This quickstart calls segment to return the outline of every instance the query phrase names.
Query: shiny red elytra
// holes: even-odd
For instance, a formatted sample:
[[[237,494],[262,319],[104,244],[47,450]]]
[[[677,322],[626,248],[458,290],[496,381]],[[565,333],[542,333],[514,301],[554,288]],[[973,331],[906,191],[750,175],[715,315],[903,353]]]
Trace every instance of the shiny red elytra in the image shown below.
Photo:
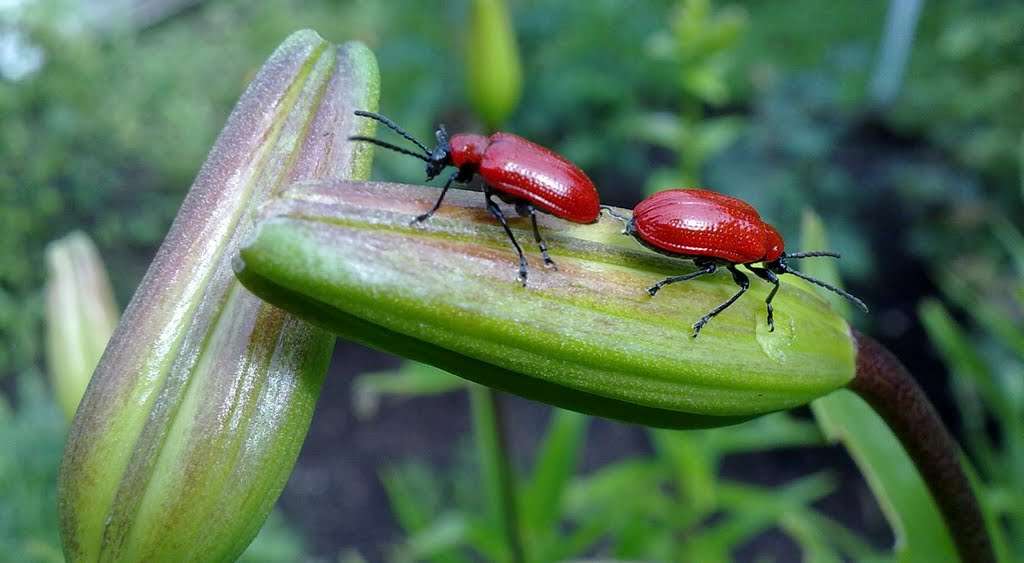
[[[425,161],[428,182],[449,166],[456,168],[443,186],[440,196],[429,211],[415,218],[413,223],[425,221],[439,208],[448,190],[454,182],[467,183],[478,173],[484,181],[483,191],[488,211],[500,222],[519,256],[519,279],[525,287],[527,276],[527,261],[509,226],[502,210],[491,197],[495,195],[507,203],[515,203],[518,214],[530,216],[534,235],[546,266],[555,267],[537,225],[536,212],[541,211],[575,223],[594,223],[600,214],[599,197],[595,186],[582,170],[555,152],[510,133],[496,133],[490,136],[471,134],[457,134],[449,137],[443,125],[436,131],[437,145],[432,151],[384,115],[356,110],[355,115],[375,119],[417,146],[423,153],[412,151],[371,137],[353,136],[349,140],[368,142]]]
[[[720,267],[726,267],[739,289],[737,293],[702,317],[693,326],[693,337],[697,336],[705,324],[735,302],[749,288],[749,278],[736,267],[741,266],[774,286],[766,298],[767,318],[770,330],[774,331],[772,301],[779,288],[778,274],[792,274],[843,296],[867,313],[867,306],[853,295],[793,269],[787,265],[786,260],[823,256],[839,258],[839,254],[824,251],[787,254],[784,250],[784,242],[776,229],[762,220],[755,208],[739,199],[703,189],[672,189],[659,192],[640,202],[635,208],[631,218],[622,217],[607,206],[602,206],[608,213],[625,224],[624,234],[629,234],[645,246],[662,254],[692,260],[698,268],[696,272],[665,278],[646,290],[652,297],[664,286],[715,272]]]

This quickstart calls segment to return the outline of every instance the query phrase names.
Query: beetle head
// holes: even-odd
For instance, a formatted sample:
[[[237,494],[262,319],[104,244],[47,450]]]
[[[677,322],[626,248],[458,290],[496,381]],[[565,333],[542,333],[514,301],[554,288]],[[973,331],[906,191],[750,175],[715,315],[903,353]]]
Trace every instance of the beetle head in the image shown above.
[[[452,164],[451,157],[451,149],[450,140],[444,125],[440,125],[435,134],[437,141],[435,148],[431,151],[427,160],[426,168],[427,180],[431,180],[439,174],[443,169]]]
[[[448,134],[442,124],[436,132],[437,146],[431,151],[422,143],[387,117],[373,112],[358,110],[355,115],[378,121],[416,146],[421,152],[414,151],[371,137],[359,135],[349,137],[349,140],[365,142],[396,152],[417,158],[426,162],[426,172],[428,181],[434,178],[447,166],[451,165],[451,148]]]

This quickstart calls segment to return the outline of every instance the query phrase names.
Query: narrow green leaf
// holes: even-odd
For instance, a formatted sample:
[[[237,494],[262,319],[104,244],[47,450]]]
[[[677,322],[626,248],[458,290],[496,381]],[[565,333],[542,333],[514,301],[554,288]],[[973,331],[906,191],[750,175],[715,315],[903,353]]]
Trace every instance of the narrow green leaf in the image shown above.
[[[1020,179],[1021,191],[1021,195],[1024,199],[1024,133],[1022,133],[1019,147],[1018,152],[1018,162]]]
[[[927,488],[899,441],[872,409],[852,392],[841,390],[811,402],[812,410],[827,440],[843,443],[864,475],[896,536],[895,552],[899,561],[907,562],[928,561],[956,561],[958,556],[938,508]],[[823,223],[812,211],[804,210],[802,246],[806,248],[827,248],[828,244]],[[807,273],[834,285],[841,286],[835,265],[828,260],[808,261],[805,266]]]
[[[466,381],[435,367],[417,362],[405,361],[398,370],[362,374],[353,384],[353,407],[357,416],[361,418],[371,418],[376,412],[382,397],[388,396],[405,397],[426,396],[446,393],[466,386]]]
[[[451,193],[439,213],[424,225],[411,226],[409,221],[428,207],[437,193],[422,187],[336,181],[301,185],[264,209],[264,221],[242,251],[235,271],[244,284],[262,297],[346,337],[437,366],[471,380],[570,409],[659,426],[680,427],[722,426],[805,403],[846,384],[852,377],[854,354],[848,327],[817,292],[799,280],[786,280],[776,300],[776,331],[768,332],[763,301],[769,284],[756,284],[750,293],[713,321],[698,338],[691,338],[691,324],[736,291],[728,275],[679,284],[651,298],[643,289],[662,277],[692,270],[689,263],[656,255],[620,233],[622,225],[607,219],[593,225],[576,225],[546,216],[540,221],[560,269],[548,272],[534,264],[528,288],[515,283],[515,259],[502,232],[483,207],[478,193]],[[519,218],[510,222],[520,241],[530,241],[529,222]]]
[[[720,498],[722,505],[728,512],[728,516],[722,521],[703,529],[689,537],[688,541],[681,547],[686,555],[680,560],[707,561],[728,561],[732,550],[762,532],[779,523],[782,516],[787,512],[797,510],[829,494],[835,489],[834,479],[824,474],[815,474],[799,479],[770,491],[764,491],[749,485],[725,482],[720,484]]]
[[[399,548],[396,560],[422,561],[427,560],[439,563],[456,563],[466,560],[459,552],[458,546],[466,540],[467,530],[464,514],[442,514],[442,496],[443,482],[425,465],[418,463],[409,463],[381,471],[380,479],[388,496],[391,509],[405,533],[407,539]]]
[[[449,563],[457,563],[470,560],[458,553],[458,548],[465,543],[468,525],[463,515],[459,514],[442,514],[431,522],[429,526],[414,534],[406,541],[404,550],[401,558],[407,557],[409,561],[419,561],[428,560]]]
[[[717,466],[719,458],[716,452],[707,446],[707,435],[695,433],[685,433],[668,430],[651,430],[649,434],[659,458],[673,471],[673,480],[681,501],[698,513],[705,513],[715,508],[717,501]]]
[[[609,522],[619,519],[628,519],[634,507],[649,507],[660,502],[668,507],[675,503],[660,491],[644,484],[659,483],[669,477],[667,467],[653,460],[637,458],[618,462],[604,467],[587,476],[576,479],[569,486],[566,499],[566,512],[576,520],[600,519]]]
[[[887,562],[892,561],[892,557],[887,553],[881,553],[856,533],[837,522],[810,508],[804,512],[804,518],[813,522],[816,528],[853,561],[860,563]]]
[[[803,554],[803,560],[824,563],[842,563],[842,558],[830,544],[812,520],[807,517],[802,511],[792,511],[782,514],[777,525],[788,534],[800,547]]]
[[[168,234],[116,330],[82,400],[67,442],[60,478],[61,531],[68,561],[233,561],[255,536],[285,484],[308,428],[333,345],[331,335],[259,300],[233,279],[231,263],[240,241],[250,233],[255,209],[288,183],[324,177],[365,178],[372,152],[347,140],[349,134],[371,134],[370,125],[352,115],[353,110],[375,108],[378,84],[374,57],[358,43],[333,46],[309,30],[293,34],[272,54],[240,100],[197,177]]]
[[[428,466],[420,463],[409,463],[387,468],[381,471],[379,477],[385,491],[389,498],[392,511],[399,524],[404,530],[410,536],[426,528],[431,520],[438,516],[441,508],[441,480],[435,477]]]
[[[956,377],[964,377],[979,390],[987,406],[999,417],[1010,420],[1014,417],[1014,406],[1008,402],[1006,395],[995,380],[988,366],[953,319],[948,310],[936,299],[926,299],[919,304],[918,311],[919,315],[931,340],[942,355],[947,365],[951,367]]]
[[[1019,279],[1024,279],[1024,234],[1012,223],[1005,216],[999,215],[994,218],[992,225],[993,232],[995,236],[1012,259]],[[1024,170],[1022,170],[1022,176],[1024,176]]]
[[[58,402],[69,421],[73,416],[96,366],[118,321],[119,315],[105,267],[91,239],[83,232],[76,232],[49,244],[46,250],[48,277],[46,292],[46,356],[48,368]]]
[[[567,488],[577,467],[581,450],[584,444],[588,417],[575,412],[552,408],[546,434],[538,451],[531,479],[522,489],[523,501],[522,521],[528,532],[529,544],[538,548],[550,549],[557,546]],[[542,560],[550,558],[536,554]]]
[[[498,396],[494,390],[473,384],[469,389],[475,443],[487,514],[487,521],[496,529],[502,530],[504,538],[504,551],[501,560],[523,561],[523,543],[518,504],[519,500],[514,493],[514,470],[507,456],[507,445],[503,441],[505,434],[501,427],[503,423]]]
[[[814,423],[800,420],[787,413],[775,413],[734,427],[709,430],[707,436],[709,446],[720,455],[743,452],[751,452],[770,449],[819,445],[823,442],[822,433]]]
[[[675,496],[666,494],[660,485],[670,479],[667,465],[650,459],[634,458],[610,464],[587,476],[574,479],[566,492],[566,513],[577,529],[560,544],[564,557],[580,553],[598,541],[614,546],[616,556],[650,558],[645,546],[650,547],[649,541],[674,543],[673,534],[663,532],[670,529],[674,514],[687,510],[685,505],[680,505]],[[665,556],[662,560],[672,559]]]
[[[1024,357],[1024,328],[1007,308],[989,300],[983,299],[958,272],[947,268],[942,270],[938,278],[939,285],[945,295],[967,313],[979,326],[984,328],[996,340],[1000,342],[1019,357]]]

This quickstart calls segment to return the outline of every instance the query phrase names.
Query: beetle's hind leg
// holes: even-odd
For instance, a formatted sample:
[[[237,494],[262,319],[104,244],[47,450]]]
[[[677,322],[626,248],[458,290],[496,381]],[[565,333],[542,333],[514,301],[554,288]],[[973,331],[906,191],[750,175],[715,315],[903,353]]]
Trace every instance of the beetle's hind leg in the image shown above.
[[[537,212],[535,207],[531,204],[524,202],[518,202],[516,205],[517,212],[521,215],[529,214],[531,221],[534,237],[542,256],[545,266],[557,270],[557,266],[549,255],[546,241],[544,240],[539,231],[537,220]]]
[[[525,288],[527,277],[527,262],[524,254],[520,246],[514,236],[500,207],[491,199],[492,191],[485,186],[484,191],[486,204],[488,210],[500,223],[504,229],[506,234],[517,252],[519,260],[519,266],[518,279]]]
[[[779,289],[779,278],[773,271],[764,268],[747,265],[745,267],[759,277],[773,284],[773,288],[768,295],[765,300],[767,311],[767,321],[770,331],[773,332],[775,328],[773,317],[773,310],[772,301]]]
[[[660,289],[667,285],[696,278],[703,275],[714,273],[717,269],[717,265],[713,262],[695,262],[700,269],[694,272],[688,274],[668,277],[647,288],[647,291],[651,297],[654,297]]]
[[[730,264],[726,267],[732,275],[734,281],[740,288],[738,292],[725,302],[718,306],[702,317],[693,325],[693,332],[692,337],[696,338],[703,327],[707,322],[730,306],[749,289],[749,278],[744,274],[736,269],[735,265]]]

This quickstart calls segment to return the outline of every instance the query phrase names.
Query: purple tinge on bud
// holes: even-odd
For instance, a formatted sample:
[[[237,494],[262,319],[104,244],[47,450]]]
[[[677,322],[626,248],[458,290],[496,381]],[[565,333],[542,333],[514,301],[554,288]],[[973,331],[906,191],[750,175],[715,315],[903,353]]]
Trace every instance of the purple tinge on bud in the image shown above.
[[[60,478],[59,500],[65,555],[69,561],[232,560],[244,550],[265,519],[289,476],[308,427],[332,348],[333,337],[254,297],[234,279],[230,260],[251,229],[254,212],[260,204],[293,182],[327,177],[365,178],[370,166],[368,149],[347,141],[349,135],[372,134],[372,122],[354,117],[354,109],[375,109],[379,87],[374,56],[361,44],[331,45],[309,30],[293,34],[272,54],[239,101],[197,177],[168,234],[118,326],[84,395],[67,442]]]

